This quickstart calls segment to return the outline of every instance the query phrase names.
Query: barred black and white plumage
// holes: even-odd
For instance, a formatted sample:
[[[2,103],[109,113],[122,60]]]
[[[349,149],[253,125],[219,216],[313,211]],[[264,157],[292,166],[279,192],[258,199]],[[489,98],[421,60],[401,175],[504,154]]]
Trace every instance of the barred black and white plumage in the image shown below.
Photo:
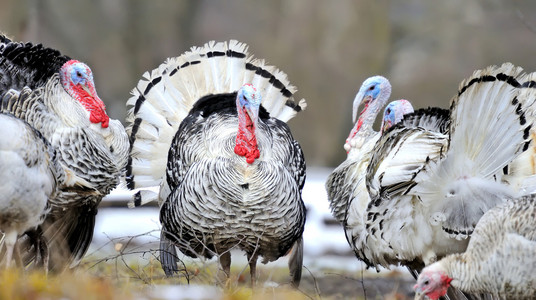
[[[2,134],[0,136],[0,230],[3,234],[3,243],[6,247],[4,262],[7,268],[11,266],[17,239],[28,230],[33,230],[42,223],[46,214],[50,208],[48,201],[49,197],[54,197],[58,192],[58,188],[65,182],[65,172],[54,149],[40,133],[24,121],[8,114],[0,113],[0,126]],[[39,240],[34,245],[40,258],[35,264],[41,264],[47,267],[48,255],[47,247]]]
[[[535,75],[523,73],[522,69],[509,64],[476,71],[471,78],[462,81],[458,94],[452,99],[449,113],[448,130],[441,130],[442,126],[430,128],[396,126],[379,139],[367,171],[367,184],[370,200],[363,214],[365,218],[356,245],[371,266],[398,264],[413,265],[427,265],[450,253],[463,252],[467,246],[468,239],[481,216],[488,210],[505,201],[528,191],[509,184],[503,180],[504,169],[530,146],[530,132],[534,119],[534,103],[536,99],[536,91],[529,86]]]
[[[229,276],[231,260],[230,249],[242,249],[248,257],[253,285],[256,278],[256,258],[263,256],[263,262],[273,261],[287,254],[295,244],[289,264],[293,284],[298,286],[301,275],[303,248],[302,236],[305,220],[305,206],[300,196],[305,180],[305,163],[302,151],[285,122],[305,107],[305,101],[294,102],[292,96],[295,91],[284,73],[247,54],[247,45],[234,41],[219,43],[211,42],[169,60],[150,73],[146,73],[133,92],[133,97],[126,103],[131,106],[127,119],[131,145],[130,157],[127,169],[127,183],[130,188],[136,188],[160,185],[159,195],[140,190],[133,207],[158,198],[160,205],[160,220],[162,224],[161,245],[161,262],[166,274],[171,275],[178,269],[174,246],[191,257],[207,257],[218,256],[224,272]]]
[[[0,111],[10,113],[26,121],[43,135],[56,150],[62,164],[68,168],[66,184],[55,197],[50,198],[51,209],[42,225],[45,236],[51,244],[51,253],[57,255],[51,257],[52,267],[76,266],[86,252],[92,239],[98,205],[103,197],[116,187],[127,161],[129,144],[126,132],[120,121],[108,119],[104,104],[96,94],[91,71],[87,65],[62,55],[56,50],[33,44],[13,42],[2,35],[0,46]],[[35,254],[30,252],[27,259],[31,260]]]
[[[418,109],[411,113],[404,115],[404,118],[397,123],[397,127],[414,128],[419,127],[430,131],[439,132],[444,134],[448,134],[449,122],[449,110],[435,107],[430,107],[426,108]]]

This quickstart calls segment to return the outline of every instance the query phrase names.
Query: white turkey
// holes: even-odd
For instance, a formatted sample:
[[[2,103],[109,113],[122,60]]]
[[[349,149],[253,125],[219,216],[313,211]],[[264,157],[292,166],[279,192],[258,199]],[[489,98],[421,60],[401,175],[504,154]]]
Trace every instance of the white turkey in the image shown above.
[[[423,299],[425,295],[430,299],[434,300],[444,295],[449,286],[453,286],[463,291],[471,293],[489,293],[501,299],[536,299],[536,293],[536,229],[536,195],[530,195],[509,201],[490,210],[484,214],[476,226],[469,242],[467,249],[464,253],[449,255],[423,269],[415,286],[416,294],[416,299]]]
[[[372,127],[377,115],[386,103],[391,93],[391,86],[388,80],[381,76],[375,76],[369,78],[363,82],[354,100],[353,105],[352,121],[355,124],[346,141],[344,148],[347,152],[347,159],[333,171],[328,177],[326,184],[326,189],[328,194],[328,198],[333,216],[344,225],[347,238],[350,236],[354,226],[358,226],[352,222],[360,222],[361,218],[357,216],[352,216],[354,212],[358,214],[362,211],[361,206],[369,202],[369,199],[365,184],[366,169],[371,156],[371,152],[373,147],[380,136],[379,132],[374,131]],[[364,108],[357,119],[358,107],[363,102]],[[351,218],[349,225],[346,221],[346,218]]]
[[[354,246],[361,251],[363,260],[372,267],[402,264],[417,270],[448,254],[464,251],[477,222],[486,211],[503,202],[527,192],[503,181],[504,169],[529,147],[531,126],[534,119],[534,104],[536,93],[532,87],[534,74],[526,75],[520,68],[507,63],[499,67],[491,67],[475,72],[473,76],[463,81],[456,96],[451,101],[448,121],[441,117],[434,118],[438,122],[430,128],[400,125],[395,126],[378,140],[367,171],[367,186],[371,201],[360,208],[363,225],[355,235]]]
[[[54,197],[57,192],[57,186],[64,183],[65,174],[54,150],[41,134],[24,121],[7,114],[0,113],[0,231],[4,234],[3,243],[6,247],[6,253],[4,257],[6,268],[11,266],[14,251],[18,237],[28,230],[32,230],[41,224],[49,208],[48,197]],[[45,246],[38,254],[43,255],[41,263],[46,266],[48,254]],[[35,246],[40,247],[41,243]]]
[[[90,68],[85,64],[62,55],[56,50],[44,47],[40,44],[11,42],[7,37],[0,35],[0,111],[12,114],[26,121],[43,135],[57,151],[61,163],[70,169],[67,175],[68,181],[75,182],[60,189],[59,193],[50,199],[51,210],[42,225],[44,234],[50,243],[52,267],[76,266],[87,250],[92,239],[98,204],[118,183],[127,161],[129,144],[126,132],[119,121],[110,119],[106,113],[104,104],[96,92]]]
[[[352,242],[356,237],[356,230],[363,226],[361,213],[366,205],[370,201],[365,183],[366,170],[372,154],[373,148],[382,133],[386,131],[401,120],[404,116],[413,112],[413,108],[410,102],[404,99],[392,101],[385,108],[380,132],[374,131],[372,127],[377,115],[390,96],[391,88],[389,81],[381,76],[375,76],[365,80],[354,100],[353,107],[353,120],[355,124],[344,146],[348,152],[347,159],[330,174],[326,183],[326,188],[333,216],[343,225],[348,242],[354,251],[360,251],[354,247]],[[363,110],[360,114],[356,121],[357,112],[360,104],[364,104]],[[357,256],[361,258],[364,256],[356,252]]]
[[[256,265],[258,257],[263,257],[263,263],[275,260],[287,254],[295,244],[289,262],[292,284],[297,286],[300,282],[303,253],[302,235],[305,221],[305,208],[301,195],[305,179],[305,163],[301,147],[293,137],[286,122],[307,106],[304,99],[296,103],[292,97],[295,90],[283,72],[248,54],[246,45],[233,40],[219,43],[211,42],[201,47],[196,47],[176,58],[171,58],[150,73],[146,73],[133,91],[133,96],[126,104],[131,106],[127,120],[130,124],[128,130],[132,144],[127,172],[127,181],[130,189],[159,185],[160,220],[162,225],[160,256],[162,266],[168,277],[178,270],[175,246],[182,252],[193,257],[217,257],[226,276],[230,276],[231,249],[240,249],[246,253],[250,268],[252,286],[256,280]],[[142,191],[136,195],[135,206],[157,198],[149,192]]]

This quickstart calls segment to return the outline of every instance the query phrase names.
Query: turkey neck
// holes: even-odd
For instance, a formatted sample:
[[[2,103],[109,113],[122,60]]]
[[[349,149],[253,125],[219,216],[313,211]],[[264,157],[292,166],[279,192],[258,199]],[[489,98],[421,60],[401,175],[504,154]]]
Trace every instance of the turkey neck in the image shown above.
[[[346,144],[350,144],[351,148],[357,146],[356,142],[362,139],[367,140],[371,136],[377,133],[372,127],[375,120],[382,107],[384,106],[387,99],[390,96],[388,91],[382,90],[378,98],[368,103],[365,103],[365,107],[361,112],[358,119],[350,133],[347,139]],[[347,151],[350,151],[348,147]]]
[[[69,92],[73,94],[71,95],[76,99],[84,106],[86,110],[90,112],[90,121],[93,123],[101,123],[102,128],[107,128],[109,125],[109,118],[106,113],[105,106],[103,102],[96,94],[92,86],[89,87],[89,92],[85,89],[79,85],[73,85],[71,82]],[[93,91],[93,95],[89,93]]]

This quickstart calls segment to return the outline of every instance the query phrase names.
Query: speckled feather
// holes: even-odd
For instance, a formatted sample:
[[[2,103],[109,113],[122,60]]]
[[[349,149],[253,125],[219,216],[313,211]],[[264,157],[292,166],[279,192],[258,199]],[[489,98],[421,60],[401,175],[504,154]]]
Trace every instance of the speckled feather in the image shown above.
[[[68,58],[61,55],[59,51],[28,43],[6,43],[0,44],[0,73],[2,77],[0,111],[11,113],[29,123],[43,134],[57,150],[61,160],[69,169],[66,175],[66,184],[60,188],[60,193],[51,200],[52,209],[43,225],[46,235],[53,239],[57,252],[66,247],[70,251],[52,258],[52,263],[59,267],[71,264],[76,265],[86,252],[91,242],[97,207],[102,198],[117,185],[128,156],[128,137],[121,123],[116,120],[110,120],[109,128],[101,128],[99,124],[92,124],[89,119],[90,114],[81,103],[71,97],[63,87],[60,78],[59,71]],[[65,259],[65,255],[71,256],[71,259]]]

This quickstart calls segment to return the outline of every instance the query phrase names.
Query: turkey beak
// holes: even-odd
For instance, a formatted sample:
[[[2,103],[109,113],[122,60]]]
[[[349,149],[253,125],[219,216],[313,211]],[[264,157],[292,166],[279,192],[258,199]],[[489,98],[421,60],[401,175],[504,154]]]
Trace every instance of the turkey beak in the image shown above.
[[[258,106],[250,105],[246,108],[246,111],[251,119],[251,120],[255,126],[255,129],[257,126],[257,122],[259,110],[259,108]]]
[[[364,97],[364,92],[360,91],[359,91],[355,98],[353,102],[353,107],[352,122],[355,124],[357,120],[358,114],[358,109],[361,103],[363,103],[367,106],[370,102],[372,100],[372,96],[369,95],[365,96]]]
[[[383,127],[382,125],[381,132],[382,134],[386,132],[392,125],[390,120],[389,120],[385,122],[384,121]]]
[[[84,84],[80,85],[83,90],[89,95],[90,95],[94,98],[97,103],[101,103],[105,104],[103,102],[97,94],[95,89],[94,88]]]
[[[92,96],[94,97],[97,95],[95,95],[93,90],[89,88],[90,87],[85,84],[80,84],[81,87],[87,94]]]

